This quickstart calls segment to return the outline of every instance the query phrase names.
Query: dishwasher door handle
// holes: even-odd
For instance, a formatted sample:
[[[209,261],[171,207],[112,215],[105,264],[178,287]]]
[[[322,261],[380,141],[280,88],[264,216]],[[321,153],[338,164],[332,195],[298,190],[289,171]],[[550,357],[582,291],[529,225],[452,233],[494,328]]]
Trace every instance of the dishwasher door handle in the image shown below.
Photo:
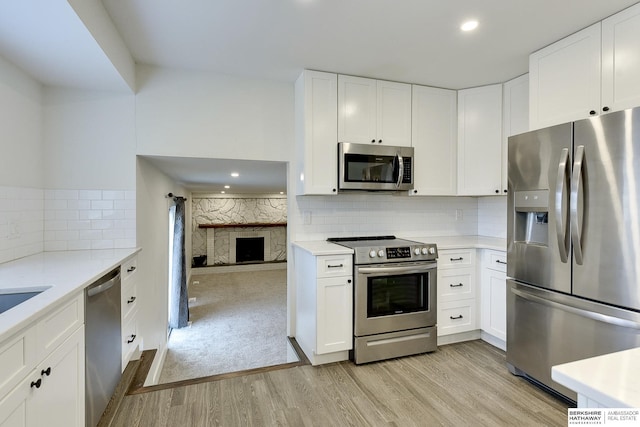
[[[120,274],[118,273],[117,275],[108,281],[96,286],[92,287],[87,290],[87,297],[91,297],[106,291],[112,287],[113,287],[116,282],[120,280]]]

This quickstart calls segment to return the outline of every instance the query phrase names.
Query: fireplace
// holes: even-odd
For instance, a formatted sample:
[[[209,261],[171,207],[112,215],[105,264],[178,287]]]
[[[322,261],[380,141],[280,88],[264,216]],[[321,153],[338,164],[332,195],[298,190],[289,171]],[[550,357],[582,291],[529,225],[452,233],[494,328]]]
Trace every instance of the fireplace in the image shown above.
[[[264,237],[236,237],[236,263],[264,261]]]

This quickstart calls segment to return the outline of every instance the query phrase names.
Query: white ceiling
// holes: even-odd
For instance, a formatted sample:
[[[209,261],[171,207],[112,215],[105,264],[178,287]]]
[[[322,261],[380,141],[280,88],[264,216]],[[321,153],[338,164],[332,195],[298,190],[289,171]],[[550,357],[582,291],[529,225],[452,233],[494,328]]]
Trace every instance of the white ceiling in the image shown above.
[[[185,1],[156,0],[101,0],[137,62],[161,66],[212,71],[292,82],[304,68],[457,89],[506,81],[527,72],[530,53],[637,2],[637,0],[322,0],[192,0]],[[462,21],[473,17],[481,23],[475,33],[462,33],[458,28]]]
[[[527,72],[530,53],[633,4],[639,0],[247,0],[80,0],[13,0],[0,3],[0,55],[47,85],[112,90],[131,90],[131,75],[125,75],[128,63],[141,63],[178,69],[202,70],[292,83],[304,68],[456,89],[502,82]],[[230,164],[230,160],[154,158],[153,162],[168,174],[192,189],[207,191],[225,183],[226,177],[221,171]],[[244,190],[236,184],[236,192],[272,191],[280,192],[286,185],[286,164],[267,162],[238,162],[235,166],[250,185]],[[481,23],[474,33],[461,33],[458,28],[461,21],[473,17]],[[249,178],[258,172],[262,174],[257,178]]]
[[[196,192],[219,193],[224,190],[228,194],[273,194],[286,193],[287,164],[283,162],[218,159],[202,158],[191,158],[160,156],[141,156],[166,174],[192,191]],[[239,173],[238,177],[231,177],[232,172]],[[230,189],[225,189],[224,185],[229,185]]]

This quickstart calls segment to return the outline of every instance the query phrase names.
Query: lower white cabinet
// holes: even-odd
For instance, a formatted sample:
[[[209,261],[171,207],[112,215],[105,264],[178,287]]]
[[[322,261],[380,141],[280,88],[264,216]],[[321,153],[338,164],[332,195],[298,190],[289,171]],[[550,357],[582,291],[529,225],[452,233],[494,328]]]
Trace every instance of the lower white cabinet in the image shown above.
[[[121,294],[121,330],[122,350],[121,354],[122,362],[122,371],[124,371],[129,361],[133,359],[139,347],[140,338],[138,332],[138,296],[137,274],[137,257],[135,256],[124,261],[121,266],[122,283]]]
[[[469,332],[477,329],[477,309],[476,286],[475,255],[477,250],[471,249],[440,250],[438,260],[438,290],[437,311],[438,333],[439,337],[458,333]]]
[[[15,366],[31,366],[31,370],[9,391],[0,395],[0,426],[5,427],[24,426],[79,427],[85,425],[85,376],[83,306],[82,295],[40,320],[38,324],[18,334],[5,345],[0,348],[0,359]],[[33,342],[31,337],[38,336],[37,331],[46,330],[49,326],[54,324],[59,327],[55,330],[61,332],[55,340],[40,340]],[[46,353],[45,348],[50,345],[52,350]],[[47,354],[41,360],[36,357]]]
[[[491,250],[483,250],[482,258],[481,299],[481,326],[485,340],[505,350],[506,348],[506,326],[507,322],[506,315],[506,255],[504,252]]]
[[[309,360],[314,365],[348,359],[348,352],[353,347],[353,291],[352,254],[316,255],[294,245],[294,254],[296,285],[296,340]]]

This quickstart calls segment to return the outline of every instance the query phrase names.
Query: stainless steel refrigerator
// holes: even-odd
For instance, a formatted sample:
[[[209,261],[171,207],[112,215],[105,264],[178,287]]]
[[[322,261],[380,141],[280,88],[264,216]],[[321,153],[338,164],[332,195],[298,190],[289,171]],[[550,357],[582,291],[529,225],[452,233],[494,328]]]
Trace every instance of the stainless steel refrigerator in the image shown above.
[[[525,376],[575,401],[576,393],[551,380],[551,366],[640,346],[640,108],[622,111],[513,136],[508,141],[508,170],[507,335],[507,365],[513,374]]]

